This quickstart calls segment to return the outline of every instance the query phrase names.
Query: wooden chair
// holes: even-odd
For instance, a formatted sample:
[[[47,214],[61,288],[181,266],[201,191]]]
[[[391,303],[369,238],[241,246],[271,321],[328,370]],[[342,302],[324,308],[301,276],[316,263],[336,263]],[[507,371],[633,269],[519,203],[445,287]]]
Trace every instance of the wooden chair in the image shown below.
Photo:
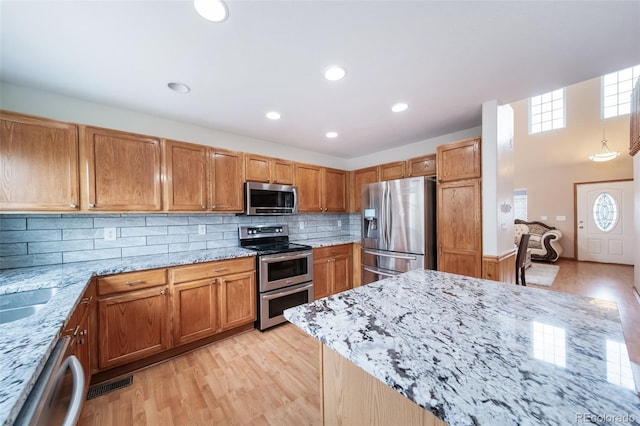
[[[521,237],[517,253],[515,266],[516,268],[516,285],[522,284],[520,285],[526,286],[525,269],[525,264],[527,252],[528,244],[530,238],[530,234],[523,234]]]

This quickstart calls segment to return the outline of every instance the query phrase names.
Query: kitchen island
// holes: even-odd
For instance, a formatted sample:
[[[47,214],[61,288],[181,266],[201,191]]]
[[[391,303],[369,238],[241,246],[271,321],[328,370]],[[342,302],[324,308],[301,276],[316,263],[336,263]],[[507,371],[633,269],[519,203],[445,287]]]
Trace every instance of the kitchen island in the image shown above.
[[[372,419],[402,419],[403,412],[421,408],[425,415],[416,424],[485,425],[556,425],[594,422],[598,425],[613,422],[640,425],[640,400],[633,380],[616,303],[539,289],[524,287],[427,270],[417,270],[284,311],[288,320],[321,342],[321,365],[325,424],[346,423],[365,412]],[[368,377],[403,398],[405,405],[370,390]],[[361,387],[353,386],[353,380],[361,381]]]

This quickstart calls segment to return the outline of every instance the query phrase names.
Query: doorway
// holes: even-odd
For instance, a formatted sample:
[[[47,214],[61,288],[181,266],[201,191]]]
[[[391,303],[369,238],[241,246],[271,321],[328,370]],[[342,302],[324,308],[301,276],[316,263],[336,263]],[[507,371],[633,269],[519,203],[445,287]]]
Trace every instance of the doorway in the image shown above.
[[[634,193],[633,180],[624,180],[575,184],[575,227],[577,260],[632,265],[634,264]]]

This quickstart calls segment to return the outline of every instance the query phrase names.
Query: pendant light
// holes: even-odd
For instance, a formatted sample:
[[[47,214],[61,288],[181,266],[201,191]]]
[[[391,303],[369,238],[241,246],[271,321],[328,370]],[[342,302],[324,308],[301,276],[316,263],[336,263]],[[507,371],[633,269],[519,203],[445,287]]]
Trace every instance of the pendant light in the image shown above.
[[[598,162],[603,162],[615,159],[617,157],[621,154],[616,151],[610,151],[609,147],[608,147],[606,138],[605,137],[605,131],[603,128],[603,138],[601,142],[602,146],[602,149],[600,153],[597,153],[589,157],[591,161]]]

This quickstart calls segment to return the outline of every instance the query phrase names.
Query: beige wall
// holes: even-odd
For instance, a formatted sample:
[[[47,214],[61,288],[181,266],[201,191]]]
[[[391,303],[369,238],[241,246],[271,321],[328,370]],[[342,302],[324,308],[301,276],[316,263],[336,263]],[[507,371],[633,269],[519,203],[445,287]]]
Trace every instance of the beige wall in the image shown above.
[[[564,251],[562,257],[574,258],[574,183],[602,181],[633,178],[633,160],[628,154],[629,136],[629,115],[602,120],[600,110],[600,77],[567,87],[565,95],[566,103],[566,128],[530,135],[528,133],[528,99],[512,103],[515,124],[514,141],[514,189],[526,188],[528,192],[528,221],[541,220],[541,216],[548,216],[544,222],[559,229],[564,233],[561,242]],[[590,161],[588,157],[601,149],[602,129],[606,128],[606,136],[610,149],[621,152],[620,157],[609,162],[597,163]],[[567,216],[565,221],[557,220],[557,216]]]

